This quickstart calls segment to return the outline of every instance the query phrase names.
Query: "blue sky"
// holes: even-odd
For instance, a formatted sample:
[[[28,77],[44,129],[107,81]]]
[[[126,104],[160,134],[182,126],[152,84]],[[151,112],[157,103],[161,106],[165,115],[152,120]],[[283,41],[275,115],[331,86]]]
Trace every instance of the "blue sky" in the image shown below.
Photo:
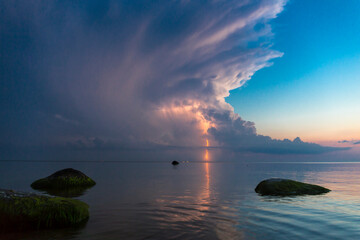
[[[290,0],[276,19],[272,20],[273,36],[273,48],[285,54],[281,57],[273,60],[273,66],[259,70],[245,86],[231,91],[231,95],[226,99],[243,118],[255,122],[259,133],[278,138],[293,138],[297,136],[309,141],[335,141],[343,139],[352,139],[360,137],[360,36],[360,1],[352,0],[347,1],[331,0]]]

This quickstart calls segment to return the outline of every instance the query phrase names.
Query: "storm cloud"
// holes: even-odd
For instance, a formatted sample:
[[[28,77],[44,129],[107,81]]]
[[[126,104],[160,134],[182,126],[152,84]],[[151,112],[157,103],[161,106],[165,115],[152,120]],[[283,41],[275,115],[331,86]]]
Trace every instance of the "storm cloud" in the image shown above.
[[[313,152],[332,150],[315,144],[311,145],[297,140],[274,140],[266,136],[258,135],[254,123],[242,119],[225,100],[231,90],[243,86],[257,70],[271,65],[271,60],[283,54],[271,48],[272,33],[269,21],[275,18],[283,9],[285,1],[281,0],[231,1],[189,1],[185,0],[171,1],[122,1],[108,0],[76,1],[12,1],[0,2],[1,76],[1,141],[1,146],[48,146],[93,147],[102,148],[109,147],[204,146],[207,138],[213,146],[248,150],[258,152],[280,151],[290,146],[291,152]]]

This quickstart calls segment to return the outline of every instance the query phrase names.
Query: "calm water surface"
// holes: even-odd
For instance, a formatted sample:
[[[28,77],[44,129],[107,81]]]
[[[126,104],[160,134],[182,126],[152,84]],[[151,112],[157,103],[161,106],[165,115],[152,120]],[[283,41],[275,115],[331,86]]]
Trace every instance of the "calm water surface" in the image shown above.
[[[0,162],[0,188],[6,188],[27,191],[34,191],[29,186],[32,181],[48,175],[62,168],[71,167],[81,170],[96,181],[97,185],[78,198],[90,205],[90,219],[83,228],[34,232],[23,234],[13,234],[0,237],[4,239],[360,239],[360,163],[262,163],[231,161],[219,161],[204,162],[210,158],[211,153],[204,150],[202,160],[188,162],[184,160],[180,165],[174,167],[167,161],[102,162]],[[259,181],[273,177],[289,178],[322,185],[333,190],[329,194],[317,196],[281,197],[265,197],[257,195],[253,190]]]

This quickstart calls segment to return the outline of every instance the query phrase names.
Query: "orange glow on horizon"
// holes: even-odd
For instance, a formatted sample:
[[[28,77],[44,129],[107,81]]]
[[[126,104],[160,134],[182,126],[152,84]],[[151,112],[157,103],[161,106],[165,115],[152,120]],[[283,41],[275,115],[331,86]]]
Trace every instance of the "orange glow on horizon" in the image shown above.
[[[204,159],[205,161],[209,161],[209,152],[206,148],[205,150],[205,154]]]
[[[209,142],[207,138],[206,141],[206,147],[209,147]]]
[[[209,154],[207,149],[206,149],[204,157],[204,160],[207,161],[209,160]]]
[[[360,119],[360,114],[353,113],[355,114],[348,113],[347,116],[351,116],[352,119],[342,119],[341,117],[342,122],[335,116],[326,118],[323,121],[310,119],[302,119],[302,122],[293,121],[286,121],[283,119],[270,122],[255,121],[258,134],[269,136],[276,139],[293,139],[299,136],[303,141],[319,143],[324,142],[335,142],[345,140],[359,139],[360,133],[360,127],[357,120]]]

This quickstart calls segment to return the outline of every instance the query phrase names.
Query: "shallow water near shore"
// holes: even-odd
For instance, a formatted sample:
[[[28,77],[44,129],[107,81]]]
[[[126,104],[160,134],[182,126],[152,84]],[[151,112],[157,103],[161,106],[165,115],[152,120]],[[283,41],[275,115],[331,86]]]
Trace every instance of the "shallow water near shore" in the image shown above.
[[[159,160],[146,160],[147,153],[141,158],[125,161],[4,161],[0,162],[0,188],[37,192],[29,187],[31,182],[63,168],[71,167],[80,170],[95,180],[97,184],[77,198],[89,204],[90,208],[90,218],[85,226],[75,229],[64,229],[12,234],[1,237],[11,239],[360,239],[360,163],[322,162],[324,163],[304,162],[299,163],[239,161],[233,158],[225,161],[210,150],[203,149],[198,157],[190,158],[177,157],[181,164],[175,167],[170,164],[173,159],[164,158]],[[321,185],[332,190],[329,194],[314,196],[280,197],[266,197],[257,195],[253,190],[260,181],[272,177],[281,177]]]

